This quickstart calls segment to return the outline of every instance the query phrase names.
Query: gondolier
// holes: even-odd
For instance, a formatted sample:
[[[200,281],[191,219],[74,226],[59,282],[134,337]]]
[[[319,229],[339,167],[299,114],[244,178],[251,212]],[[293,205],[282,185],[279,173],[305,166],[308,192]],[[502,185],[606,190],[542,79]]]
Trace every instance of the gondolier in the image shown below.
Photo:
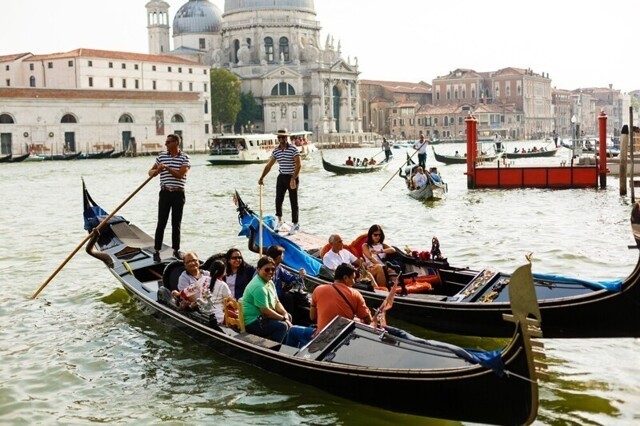
[[[285,194],[288,190],[291,206],[293,223],[290,230],[290,234],[295,234],[299,229],[299,220],[298,197],[297,191],[299,183],[299,174],[301,170],[301,159],[300,154],[296,147],[288,142],[289,134],[286,129],[277,131],[279,145],[273,152],[258,181],[259,185],[263,185],[263,180],[270,171],[276,160],[279,165],[279,174],[276,185],[276,197],[275,202],[277,222],[274,230],[279,231],[282,225],[282,206]]]
[[[424,140],[424,135],[421,134],[418,141],[415,142],[413,148],[418,151],[418,163],[424,170],[426,167],[427,153],[427,149],[428,141]]]
[[[164,233],[170,213],[171,213],[172,241],[173,255],[181,260],[180,244],[181,224],[185,200],[185,189],[186,177],[190,167],[190,157],[179,149],[181,139],[179,135],[169,134],[165,143],[167,150],[160,153],[149,172],[149,176],[155,176],[160,175],[160,189],[158,207],[158,219],[154,241],[154,261],[159,262]]]

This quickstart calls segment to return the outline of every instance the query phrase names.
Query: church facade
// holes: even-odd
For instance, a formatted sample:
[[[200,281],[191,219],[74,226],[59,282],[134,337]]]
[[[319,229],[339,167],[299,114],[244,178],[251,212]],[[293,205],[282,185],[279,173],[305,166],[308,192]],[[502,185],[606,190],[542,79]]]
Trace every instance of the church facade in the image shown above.
[[[213,67],[222,67],[239,76],[242,91],[252,94],[263,110],[263,123],[254,123],[256,131],[271,132],[286,128],[292,131],[310,130],[320,137],[324,135],[340,135],[349,140],[362,136],[362,120],[359,113],[358,66],[357,59],[343,58],[340,42],[328,35],[323,43],[320,37],[321,26],[317,19],[313,0],[225,0],[224,13],[208,0],[190,0],[177,11],[173,19],[173,25],[169,26],[169,6],[164,0],[152,0],[146,3],[149,53],[177,55]],[[170,33],[173,29],[173,49],[170,49]]]

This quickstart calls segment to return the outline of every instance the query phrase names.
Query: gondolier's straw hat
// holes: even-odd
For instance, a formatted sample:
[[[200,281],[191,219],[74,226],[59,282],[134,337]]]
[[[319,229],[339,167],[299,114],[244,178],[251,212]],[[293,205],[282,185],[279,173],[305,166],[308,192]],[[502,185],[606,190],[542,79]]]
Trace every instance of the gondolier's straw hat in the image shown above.
[[[285,127],[284,129],[277,130],[276,135],[279,136],[291,136],[291,135]]]

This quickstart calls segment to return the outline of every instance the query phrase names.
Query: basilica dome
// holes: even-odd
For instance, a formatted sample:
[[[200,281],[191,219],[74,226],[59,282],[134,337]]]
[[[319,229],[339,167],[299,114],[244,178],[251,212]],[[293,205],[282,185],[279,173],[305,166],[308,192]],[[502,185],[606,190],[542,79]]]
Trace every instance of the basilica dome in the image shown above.
[[[190,0],[178,10],[173,21],[173,35],[175,36],[187,33],[216,33],[220,32],[223,22],[221,13],[218,7],[207,0]]]
[[[315,14],[315,9],[314,0],[225,0],[225,14],[227,14],[244,11],[248,11],[264,9],[298,10]]]

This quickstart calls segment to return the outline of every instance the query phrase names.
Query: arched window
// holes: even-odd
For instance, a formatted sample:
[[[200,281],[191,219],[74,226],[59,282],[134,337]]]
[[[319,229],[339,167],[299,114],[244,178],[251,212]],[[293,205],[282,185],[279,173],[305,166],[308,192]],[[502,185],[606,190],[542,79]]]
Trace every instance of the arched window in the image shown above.
[[[118,121],[120,123],[132,123],[134,122],[132,116],[126,113],[121,115]]]
[[[272,87],[271,96],[293,96],[297,93],[295,93],[295,90],[290,84],[283,82],[282,82]]]
[[[184,118],[179,114],[172,115],[171,122],[176,123],[182,123],[184,122]]]
[[[463,89],[462,92],[462,98],[465,99],[466,99],[466,89]]]
[[[65,114],[62,118],[60,122],[63,123],[77,123],[77,120],[75,116],[71,114]]]
[[[237,38],[235,41],[234,39],[234,53],[233,62],[237,64],[239,60],[238,57],[238,52],[240,48],[240,42]]]
[[[30,84],[30,87],[36,87],[36,80],[35,76],[31,76],[29,80]]]
[[[471,98],[474,99],[476,98],[475,89],[472,89],[471,94]]]
[[[289,42],[287,38],[285,37],[281,37],[279,41],[279,52],[280,56],[285,62],[289,62]]]
[[[13,119],[10,115],[6,114],[0,114],[0,124],[14,124],[14,120]]]
[[[273,63],[274,61],[274,49],[273,40],[271,37],[267,37],[264,39],[265,51],[266,59],[268,63]]]

